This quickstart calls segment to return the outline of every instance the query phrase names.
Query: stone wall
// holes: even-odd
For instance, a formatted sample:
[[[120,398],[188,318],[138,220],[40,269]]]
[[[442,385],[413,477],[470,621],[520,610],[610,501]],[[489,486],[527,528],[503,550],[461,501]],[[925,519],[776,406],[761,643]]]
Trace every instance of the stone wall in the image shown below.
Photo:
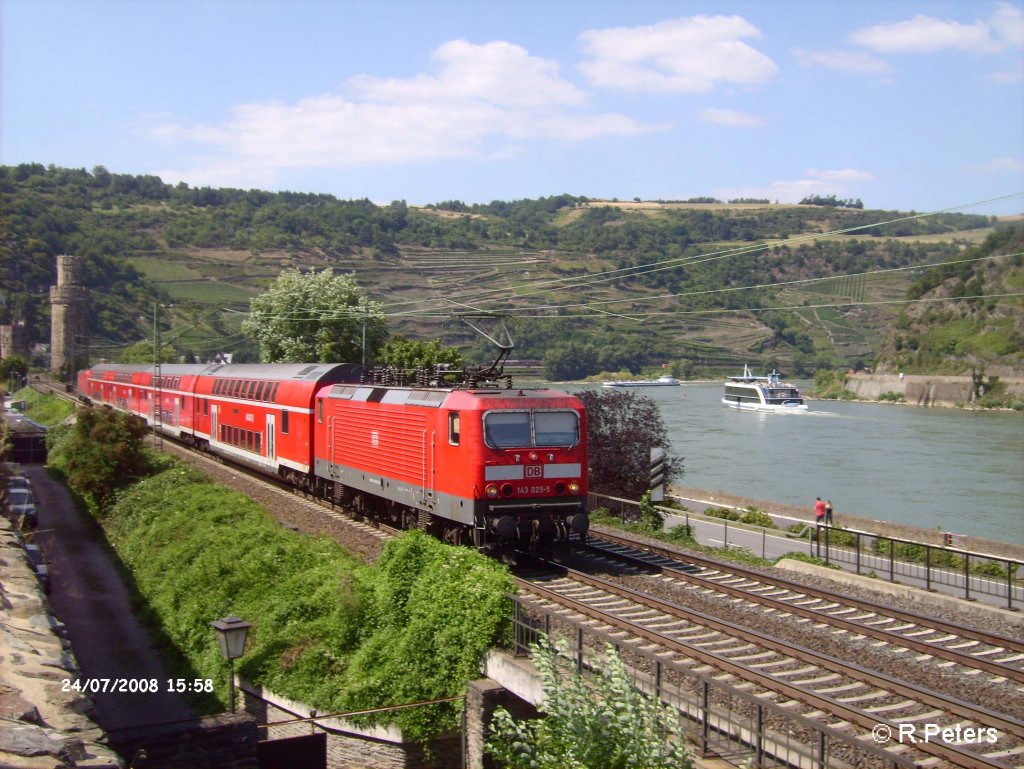
[[[859,373],[848,376],[845,387],[860,397],[877,401],[882,394],[894,392],[901,394],[906,403],[923,406],[933,406],[952,407],[973,402],[973,386],[971,376],[905,375],[901,378],[898,374],[867,374]],[[1000,379],[1009,393],[1024,397],[1024,379],[1009,377]]]
[[[62,681],[77,679],[78,666],[69,644],[61,635],[61,626],[50,613],[48,601],[26,557],[24,549],[10,522],[0,516],[0,766],[55,769],[78,767],[105,769],[124,766],[117,754],[105,744],[105,734],[86,714],[92,707],[87,697],[64,686]]]
[[[469,769],[496,769],[499,765],[492,757],[486,754],[485,749],[486,742],[490,735],[489,725],[497,707],[504,707],[516,721],[539,717],[536,708],[496,682],[489,679],[481,679],[469,683],[467,690],[465,717],[465,734],[466,756],[465,766]]]
[[[258,769],[257,742],[257,729],[254,719],[246,714],[223,714],[217,716],[172,723],[120,730],[110,734],[110,743],[125,758],[139,757],[138,765],[147,769],[178,769],[185,766],[191,769]]]
[[[242,692],[244,709],[260,723],[260,739],[279,739],[311,734],[315,729],[327,733],[327,766],[331,769],[459,769],[462,765],[462,735],[443,736],[426,745],[404,741],[400,730],[394,727],[360,727],[344,719],[335,717],[322,718],[306,704],[292,701],[239,678],[238,685]]]

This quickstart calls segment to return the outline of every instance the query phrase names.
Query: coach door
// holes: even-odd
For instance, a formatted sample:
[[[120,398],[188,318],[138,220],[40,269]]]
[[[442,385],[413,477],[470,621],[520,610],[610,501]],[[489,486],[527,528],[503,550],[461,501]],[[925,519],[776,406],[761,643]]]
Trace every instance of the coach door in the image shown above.
[[[266,434],[267,458],[272,460],[276,458],[276,415],[268,414],[266,418]]]
[[[211,443],[213,443],[219,440],[218,424],[219,410],[219,406],[215,403],[211,405],[210,410],[211,422],[209,439]]]

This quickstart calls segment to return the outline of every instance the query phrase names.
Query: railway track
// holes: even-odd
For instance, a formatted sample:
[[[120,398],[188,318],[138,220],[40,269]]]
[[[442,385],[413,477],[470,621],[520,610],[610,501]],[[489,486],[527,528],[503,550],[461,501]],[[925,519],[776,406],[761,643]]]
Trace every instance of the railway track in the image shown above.
[[[552,566],[561,572],[519,579],[526,602],[598,624],[694,669],[707,672],[718,680],[822,725],[827,730],[844,734],[845,745],[862,746],[869,759],[852,758],[850,766],[963,767],[1024,768],[1024,724],[1018,719],[831,657],[597,577]],[[796,613],[816,623],[840,627],[846,633],[878,638],[891,645],[913,648],[921,655],[968,667],[995,678],[1020,683],[1024,645],[1014,639],[953,635],[954,626],[886,607],[861,605],[801,586],[769,582],[762,574],[744,574],[706,559],[694,558],[680,569],[679,561],[667,562],[668,554],[631,555],[639,569],[657,569],[664,578],[676,579],[770,607],[770,611]],[[381,541],[393,535],[393,530],[354,520],[327,502],[306,496],[203,454],[189,452],[190,456],[236,476],[332,522]],[[908,724],[993,736],[992,742],[971,744],[969,740],[935,741],[919,744],[876,745],[872,730],[882,726],[896,734]],[[624,560],[627,539],[620,538],[618,554],[603,546],[604,556]],[[59,385],[51,389],[54,395],[74,399]]]
[[[891,745],[885,753],[899,766],[1024,767],[1024,722],[831,657],[585,573],[548,563],[542,572],[519,578],[520,589],[535,596],[536,607],[548,610],[552,605],[624,634],[624,639],[672,652],[675,662],[711,675],[807,719],[818,721],[825,727],[847,731],[849,745],[875,745],[879,727],[899,736],[901,728],[958,730],[958,734],[985,736],[985,741],[971,746],[970,740]]]
[[[934,662],[958,664],[968,673],[985,673],[995,682],[1005,680],[1019,684],[1024,694],[1024,638],[1014,638],[919,614],[876,602],[815,588],[780,577],[773,576],[649,543],[641,542],[603,530],[593,534],[588,544],[592,552],[655,572],[674,581],[759,605],[775,612],[802,617],[847,633],[864,636],[917,653],[916,663]]]

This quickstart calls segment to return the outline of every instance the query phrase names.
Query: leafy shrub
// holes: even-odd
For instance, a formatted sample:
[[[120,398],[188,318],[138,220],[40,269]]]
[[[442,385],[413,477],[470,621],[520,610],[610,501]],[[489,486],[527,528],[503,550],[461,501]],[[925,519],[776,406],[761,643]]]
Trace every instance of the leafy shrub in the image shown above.
[[[693,526],[684,524],[672,527],[667,531],[663,532],[659,538],[670,543],[682,545],[692,545],[696,543]]]
[[[800,561],[815,565],[837,570],[842,568],[833,563],[828,563],[822,558],[810,555],[808,553],[800,551],[791,551],[784,554],[777,559],[779,561],[786,559]]]
[[[704,510],[703,514],[710,517],[718,518],[730,521],[740,521],[742,514],[735,510],[729,508],[717,507],[710,507]]]
[[[532,655],[542,680],[546,700],[542,707],[546,718],[516,722],[503,707],[496,710],[492,724],[492,736],[487,745],[487,750],[508,766],[541,769],[626,769],[631,766],[652,769],[689,769],[693,762],[682,743],[671,738],[682,732],[676,712],[654,699],[649,698],[634,686],[629,672],[614,647],[609,644],[604,648],[607,661],[585,676],[572,668],[572,658],[564,641],[553,647],[546,641],[533,647]]]
[[[747,524],[759,526],[766,528],[775,528],[774,522],[771,516],[767,513],[753,506],[748,506],[740,518],[740,522]]]
[[[362,709],[460,695],[469,681],[479,676],[479,662],[496,640],[510,612],[507,595],[513,587],[505,567],[471,549],[447,546],[423,533],[413,530],[388,543],[378,562],[367,617],[369,632],[349,662],[343,708]],[[459,726],[458,708],[448,703],[400,711],[394,715],[377,717],[376,722],[397,723],[408,737],[421,739]]]
[[[663,529],[665,521],[665,517],[655,506],[651,500],[651,492],[648,491],[643,494],[639,505],[641,526],[648,531],[659,532]]]
[[[68,431],[62,431],[49,445],[48,462],[64,474],[71,489],[81,495],[94,515],[102,516],[116,491],[148,474],[150,467],[150,456],[143,448],[143,441],[149,430],[140,418],[107,409],[80,408],[74,425]]]

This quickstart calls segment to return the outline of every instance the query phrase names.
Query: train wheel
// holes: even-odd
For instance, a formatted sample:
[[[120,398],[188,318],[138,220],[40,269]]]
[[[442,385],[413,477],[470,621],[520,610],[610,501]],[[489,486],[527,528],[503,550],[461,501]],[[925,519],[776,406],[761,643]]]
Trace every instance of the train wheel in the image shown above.
[[[459,524],[451,524],[445,527],[443,537],[445,542],[454,546],[460,546],[466,543],[466,538],[464,534],[465,528]]]

